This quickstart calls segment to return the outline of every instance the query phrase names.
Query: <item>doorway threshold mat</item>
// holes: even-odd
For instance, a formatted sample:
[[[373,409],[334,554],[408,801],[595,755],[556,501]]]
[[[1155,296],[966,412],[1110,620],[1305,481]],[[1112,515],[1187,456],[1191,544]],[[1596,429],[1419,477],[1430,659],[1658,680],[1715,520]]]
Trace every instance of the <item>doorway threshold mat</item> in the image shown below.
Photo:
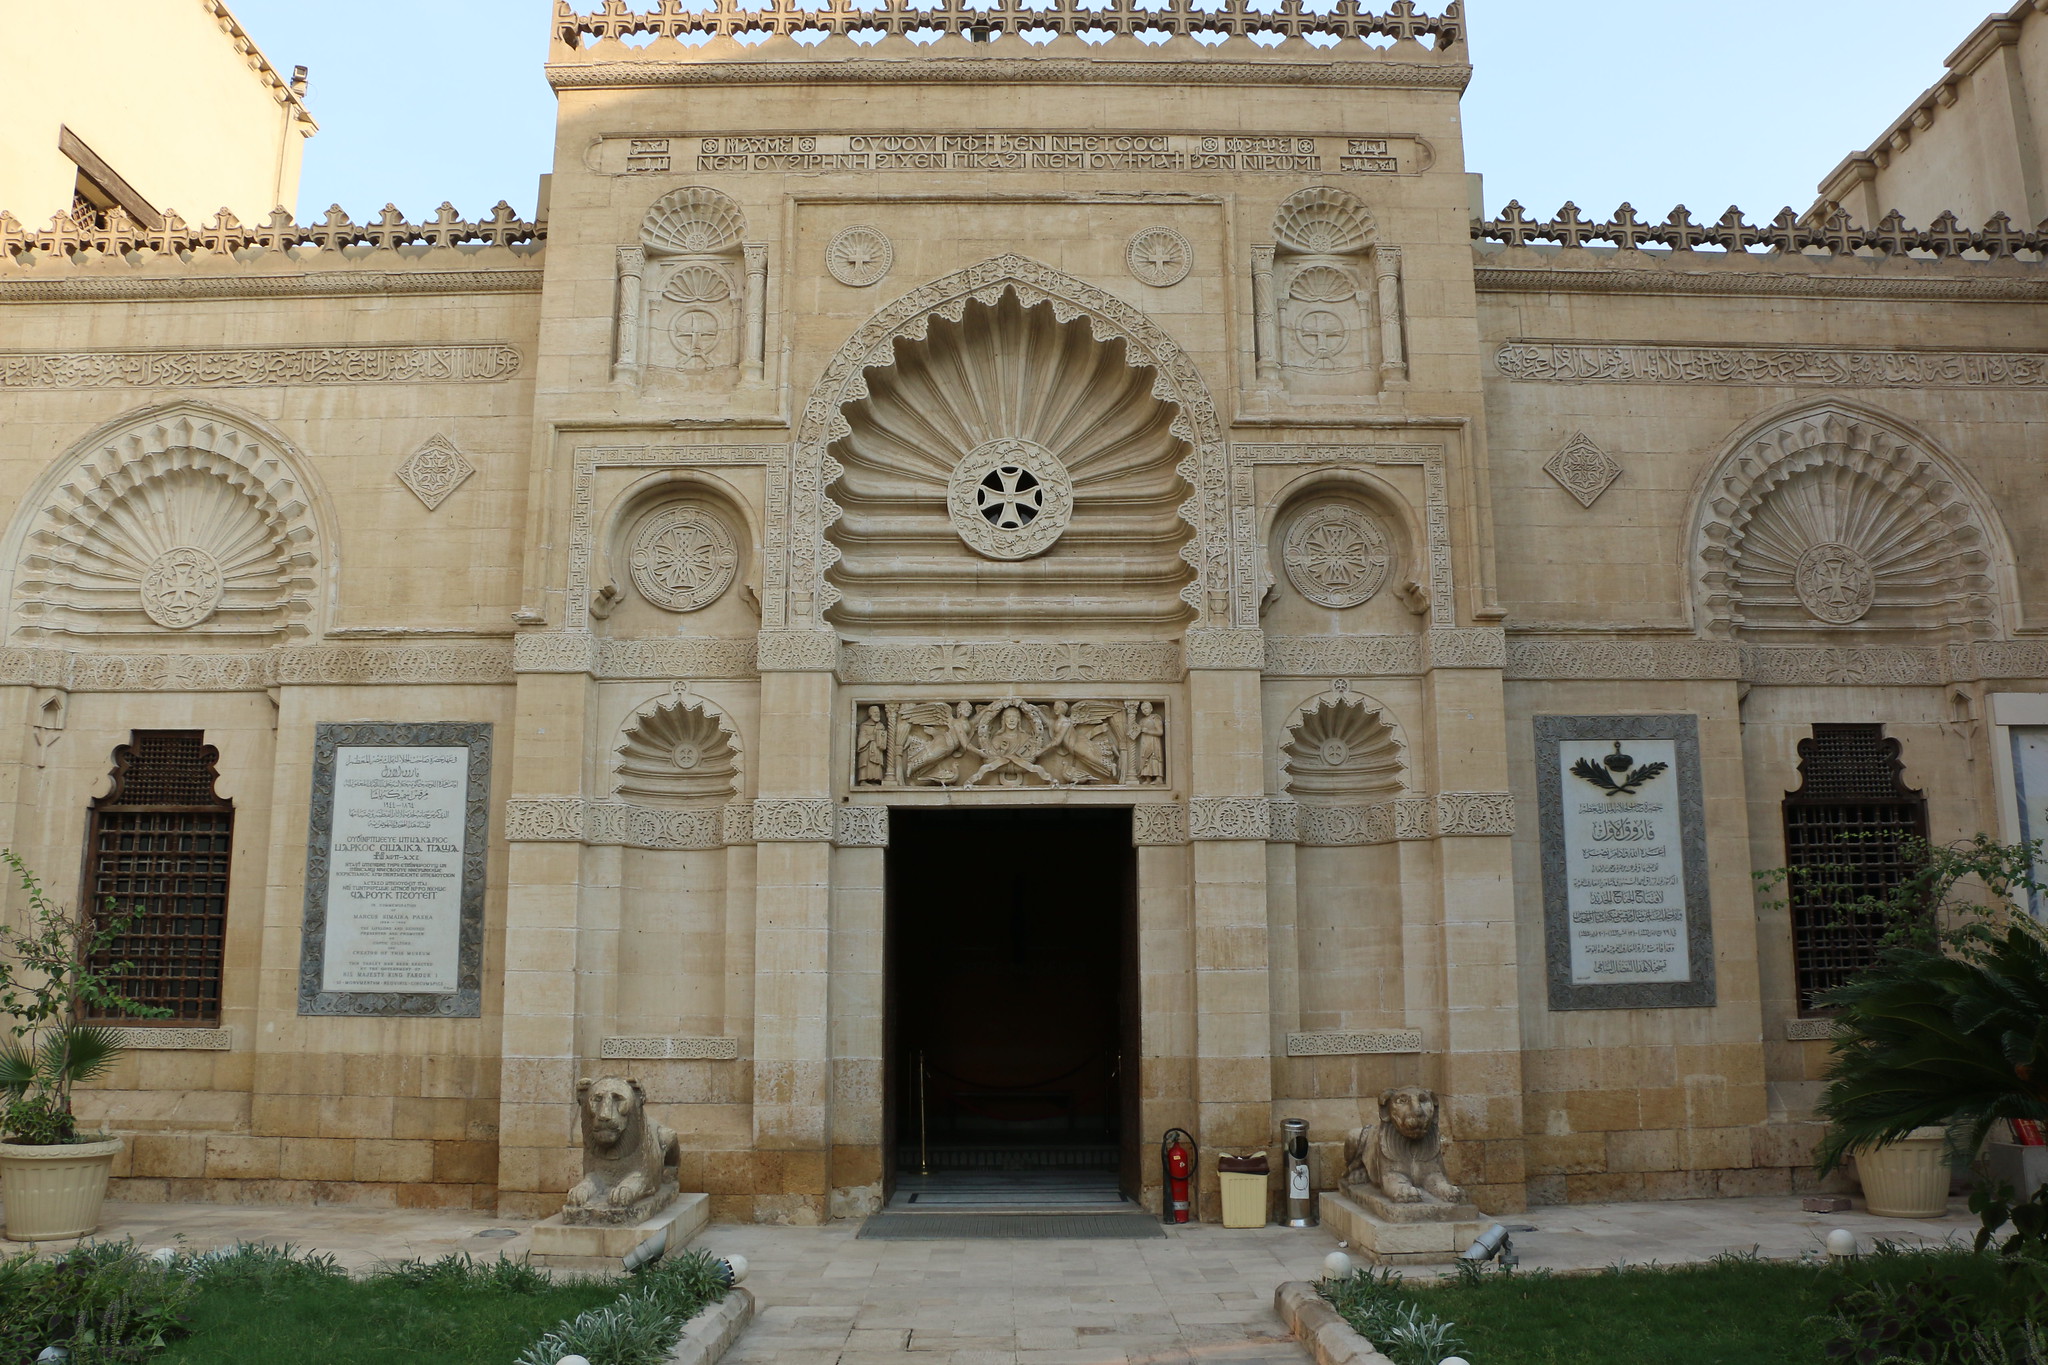
[[[863,1240],[936,1240],[1075,1239],[1108,1240],[1161,1239],[1167,1235],[1158,1217],[1141,1212],[1086,1214],[1044,1214],[886,1213],[869,1216],[856,1236]]]

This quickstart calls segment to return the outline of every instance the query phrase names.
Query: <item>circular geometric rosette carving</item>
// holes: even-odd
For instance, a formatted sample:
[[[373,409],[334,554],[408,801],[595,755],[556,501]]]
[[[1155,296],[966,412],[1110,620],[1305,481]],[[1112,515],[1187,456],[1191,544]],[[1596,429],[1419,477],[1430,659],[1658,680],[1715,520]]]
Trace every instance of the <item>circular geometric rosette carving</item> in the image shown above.
[[[185,629],[202,623],[213,615],[224,595],[225,583],[221,567],[211,554],[192,546],[176,546],[161,553],[148,565],[141,583],[142,606],[149,619],[168,629]]]
[[[872,226],[856,225],[841,230],[828,245],[825,255],[826,270],[840,283],[852,288],[873,286],[887,275],[893,262],[893,245],[887,235]]]
[[[739,558],[733,534],[718,517],[700,507],[679,506],[661,509],[642,523],[634,536],[629,560],[633,584],[645,599],[667,610],[683,613],[700,609],[719,599],[733,581]]]
[[[1033,443],[1013,438],[1004,438],[984,443],[970,452],[955,469],[949,483],[948,503],[951,520],[962,540],[980,555],[997,560],[1022,560],[1048,551],[1070,525],[1073,509],[1072,483],[1066,468],[1053,453]]]
[[[1814,545],[1802,554],[1795,568],[1794,585],[1801,603],[1815,618],[1833,624],[1850,624],[1867,615],[1875,600],[1875,577],[1869,560],[1854,548],[1837,543]]]
[[[1192,248],[1184,236],[1170,227],[1156,226],[1137,233],[1128,243],[1126,255],[1127,268],[1134,278],[1149,286],[1163,288],[1178,284],[1189,274],[1192,262]]]
[[[1313,509],[1298,519],[1288,534],[1283,549],[1283,563],[1289,581],[1304,598],[1317,605],[1337,609],[1353,607],[1369,601],[1386,584],[1392,560],[1387,535],[1376,519],[1357,509],[1340,505],[1327,505]]]

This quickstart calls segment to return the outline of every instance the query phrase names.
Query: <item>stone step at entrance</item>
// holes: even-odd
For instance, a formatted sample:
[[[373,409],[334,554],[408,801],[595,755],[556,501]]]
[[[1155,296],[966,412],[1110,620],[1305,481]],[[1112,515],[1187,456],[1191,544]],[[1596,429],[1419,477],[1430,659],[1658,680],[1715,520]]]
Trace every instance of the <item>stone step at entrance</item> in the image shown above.
[[[1026,1170],[1006,1172],[955,1171],[900,1175],[886,1210],[890,1213],[935,1214],[994,1211],[1123,1214],[1134,1212],[1135,1206],[1122,1197],[1115,1171]]]

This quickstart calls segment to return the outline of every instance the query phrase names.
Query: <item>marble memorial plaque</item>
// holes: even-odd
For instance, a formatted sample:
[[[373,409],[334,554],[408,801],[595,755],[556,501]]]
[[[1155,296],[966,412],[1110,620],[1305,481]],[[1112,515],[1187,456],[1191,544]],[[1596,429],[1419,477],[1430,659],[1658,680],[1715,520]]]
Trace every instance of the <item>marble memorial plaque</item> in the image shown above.
[[[1696,718],[1688,715],[1535,718],[1550,994],[1552,1009],[1696,1007],[1713,1004],[1711,924]]]
[[[2048,726],[2015,726],[2010,727],[2015,798],[2017,806],[2018,842],[2025,843],[2048,839]],[[2030,909],[2036,919],[2048,919],[2048,898],[2035,891],[2031,896]],[[2033,872],[2035,880],[2048,884],[2048,843],[2044,845]]]
[[[316,742],[299,1013],[317,1014],[474,1017],[480,1014],[483,877],[487,838],[490,725],[432,722],[427,724],[321,724]]]

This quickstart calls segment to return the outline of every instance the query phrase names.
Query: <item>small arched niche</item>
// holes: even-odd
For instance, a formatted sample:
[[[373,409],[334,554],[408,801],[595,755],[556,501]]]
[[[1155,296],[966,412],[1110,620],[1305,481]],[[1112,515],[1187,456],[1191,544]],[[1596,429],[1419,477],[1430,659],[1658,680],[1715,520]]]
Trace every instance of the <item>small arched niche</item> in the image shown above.
[[[1287,794],[1304,805],[1363,806],[1390,800],[1404,790],[1406,766],[1403,741],[1388,715],[1373,701],[1343,692],[1321,697],[1303,708],[1289,729],[1281,750],[1282,777]]]
[[[1268,588],[1262,601],[1261,624],[1270,634],[1289,635],[1414,633],[1425,627],[1414,607],[1426,605],[1426,596],[1411,585],[1420,574],[1407,512],[1396,493],[1368,476],[1351,471],[1321,471],[1282,491],[1266,527]]]
[[[603,537],[603,560],[595,579],[590,614],[613,637],[704,636],[744,636],[759,628],[758,559],[748,517],[738,493],[701,471],[663,471],[624,491],[615,504]]]
[[[614,795],[631,803],[668,807],[726,805],[740,792],[740,750],[736,734],[708,702],[677,692],[643,706],[624,724],[612,763]]]

